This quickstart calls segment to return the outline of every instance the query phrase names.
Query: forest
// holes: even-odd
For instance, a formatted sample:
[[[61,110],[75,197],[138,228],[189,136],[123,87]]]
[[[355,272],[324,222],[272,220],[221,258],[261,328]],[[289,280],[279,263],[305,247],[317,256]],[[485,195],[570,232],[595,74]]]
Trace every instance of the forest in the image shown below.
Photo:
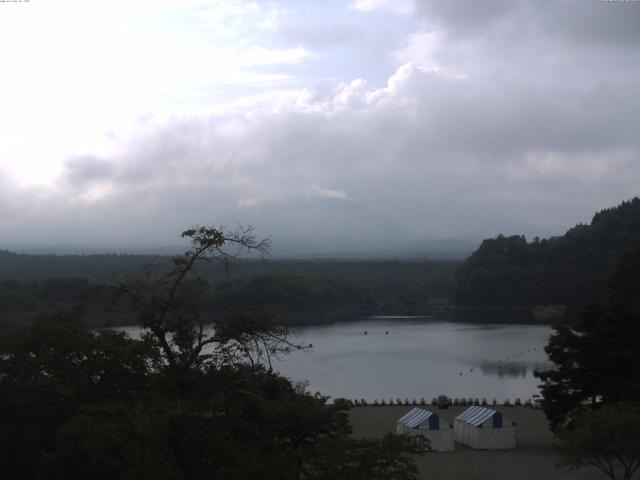
[[[546,239],[536,238],[529,242],[524,236],[500,236],[483,241],[479,248],[459,266],[452,288],[453,303],[460,306],[532,306],[549,305],[582,306],[602,301],[607,293],[608,279],[619,259],[625,254],[640,245],[640,198],[634,198],[615,207],[602,210],[595,214],[590,224],[580,224],[568,230],[565,235]]]
[[[373,314],[431,314],[443,311],[448,303],[449,288],[459,262],[439,260],[399,261],[391,260],[351,261],[317,261],[236,259],[228,270],[219,264],[206,264],[201,267],[200,278],[204,284],[199,306],[214,319],[236,310],[265,313],[284,324],[320,323]],[[135,277],[148,268],[160,271],[170,268],[171,258],[137,255],[28,255],[0,251],[0,311],[3,315],[3,327],[17,326],[29,319],[51,311],[70,310],[81,314],[84,321],[93,326],[115,325],[130,322],[130,311],[123,305],[113,306],[113,296],[109,286],[118,278]]]

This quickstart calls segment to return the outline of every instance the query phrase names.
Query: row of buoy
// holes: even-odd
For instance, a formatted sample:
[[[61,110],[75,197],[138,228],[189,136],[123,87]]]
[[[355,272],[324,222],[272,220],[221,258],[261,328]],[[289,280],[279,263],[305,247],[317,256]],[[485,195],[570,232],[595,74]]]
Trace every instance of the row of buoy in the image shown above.
[[[531,349],[527,349],[526,352],[521,352],[518,354],[511,355],[514,359],[517,355],[521,356],[532,351],[536,351],[536,347],[532,347]],[[363,333],[364,335],[368,335],[368,331],[366,329]],[[506,355],[505,360],[509,360],[511,356],[507,356]],[[385,335],[389,335],[389,331],[385,331]],[[463,372],[459,372],[459,376],[463,376]],[[472,372],[475,370],[472,368],[470,368],[470,372]]]
[[[531,349],[527,349],[526,352],[521,352],[518,354],[511,355],[514,357],[517,355],[519,355],[521,356],[532,351],[536,351],[536,347],[532,347]],[[363,333],[364,335],[368,335],[368,331],[366,329]],[[505,360],[509,360],[510,357],[506,355]],[[389,331],[385,331],[385,335],[389,335]],[[473,371],[473,369],[470,370]],[[462,375],[462,373],[459,374]]]
[[[452,399],[448,398],[447,406],[457,407],[476,406],[498,406],[500,405],[508,407],[527,407],[532,408],[539,407],[539,401],[530,398],[522,402],[520,398],[516,398],[513,404],[507,397],[501,405],[494,397],[491,402],[484,398],[482,400],[470,398],[459,398]],[[406,399],[403,401],[399,398],[395,400],[393,398],[388,400],[382,399],[381,400],[375,399],[371,403],[364,399],[344,399],[353,406],[408,406],[427,405],[438,406],[438,399],[434,398],[431,402],[427,402],[423,397],[419,401],[415,399],[411,400]]]
[[[531,349],[527,349],[526,351],[520,352],[517,354],[513,354],[512,353],[511,358],[514,358],[518,356],[522,356],[526,353],[537,350],[536,349],[536,347],[532,347]],[[506,355],[505,360],[509,360],[511,356],[507,356]]]

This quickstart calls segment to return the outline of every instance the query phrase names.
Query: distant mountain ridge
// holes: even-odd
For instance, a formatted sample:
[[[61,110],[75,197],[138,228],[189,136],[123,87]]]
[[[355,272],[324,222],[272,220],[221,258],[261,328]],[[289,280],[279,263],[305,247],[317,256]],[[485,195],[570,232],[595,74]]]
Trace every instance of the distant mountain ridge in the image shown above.
[[[389,218],[353,200],[338,198],[307,197],[300,200],[269,203],[241,210],[234,213],[236,222],[253,225],[258,232],[269,232],[273,240],[272,256],[280,257],[295,256],[318,257],[336,256],[341,257],[356,253],[396,252],[403,250],[407,244],[419,239],[419,235]]]
[[[459,267],[454,283],[454,300],[457,305],[491,306],[489,305],[585,305],[601,301],[607,295],[608,279],[616,264],[625,253],[640,249],[640,199],[636,197],[617,206],[597,212],[589,225],[580,224],[568,230],[564,235],[541,240],[537,238],[529,242],[522,236],[501,236],[483,241],[480,247]]]
[[[229,212],[225,218],[214,219],[232,229],[238,224],[254,226],[257,236],[270,236],[272,240],[271,257],[275,259],[298,258],[336,259],[419,258],[462,259],[471,253],[478,245],[480,238],[427,238],[422,234],[353,200],[340,198],[306,197],[300,199],[266,203]],[[175,232],[175,240],[166,241],[166,237],[153,238],[154,243],[146,246],[138,244],[105,245],[101,244],[85,245],[2,244],[0,238],[0,247],[16,252],[30,254],[84,255],[97,254],[175,255],[181,253],[187,248],[187,244],[179,245],[179,232],[190,225],[180,225]],[[164,240],[165,244],[158,243]]]

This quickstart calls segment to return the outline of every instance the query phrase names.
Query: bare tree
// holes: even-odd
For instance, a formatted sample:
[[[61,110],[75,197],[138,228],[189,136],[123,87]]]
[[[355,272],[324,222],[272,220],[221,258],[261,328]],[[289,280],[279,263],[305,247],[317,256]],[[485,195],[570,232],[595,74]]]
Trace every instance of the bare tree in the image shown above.
[[[238,312],[223,319],[217,323],[213,340],[218,344],[218,354],[223,364],[242,362],[248,362],[253,371],[259,365],[265,365],[270,373],[273,369],[272,359],[280,357],[294,350],[301,350],[308,347],[290,342],[288,329],[284,327],[274,326],[267,317],[252,317],[240,312]]]
[[[195,226],[181,233],[182,238],[190,239],[191,247],[182,255],[174,257],[170,268],[164,271],[155,264],[148,265],[139,277],[131,278],[116,277],[111,284],[116,300],[124,297],[132,302],[139,325],[146,330],[149,337],[159,345],[169,367],[179,369],[188,369],[209,356],[202,353],[207,345],[222,341],[228,345],[233,337],[227,334],[225,338],[205,331],[205,321],[194,298],[196,292],[207,284],[197,270],[201,263],[219,263],[224,269],[228,269],[233,259],[244,253],[256,252],[262,255],[267,254],[270,246],[270,238],[257,238],[252,227],[240,227],[230,231],[221,226]],[[261,331],[255,328],[251,334],[235,332],[235,338],[245,345],[250,340],[260,347],[256,357],[259,361],[266,353],[268,365],[273,353],[293,347],[286,339],[286,331],[274,329],[263,322]]]

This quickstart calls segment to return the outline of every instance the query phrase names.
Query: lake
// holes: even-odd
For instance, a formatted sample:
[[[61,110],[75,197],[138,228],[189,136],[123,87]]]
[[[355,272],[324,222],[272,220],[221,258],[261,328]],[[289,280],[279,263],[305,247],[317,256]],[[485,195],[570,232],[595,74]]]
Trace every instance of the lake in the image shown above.
[[[440,393],[452,397],[495,398],[500,402],[508,398],[513,402],[518,396],[523,401],[538,393],[539,380],[533,376],[534,370],[549,367],[544,348],[552,331],[549,326],[534,325],[464,324],[417,317],[379,317],[337,324],[300,328],[293,331],[299,341],[314,345],[310,351],[293,353],[275,365],[276,369],[293,380],[307,380],[310,389],[335,398],[366,399],[370,402],[376,399],[430,399]]]
[[[365,399],[371,403],[375,399],[427,399],[443,394],[453,397],[494,398],[500,403],[507,399],[521,398],[523,402],[538,392],[539,381],[532,375],[535,370],[549,367],[544,348],[552,331],[550,327],[538,325],[476,324],[457,323],[424,317],[386,316],[325,325],[291,329],[295,341],[314,345],[310,350],[295,351],[274,363],[274,368],[294,381],[307,381],[311,392],[318,391],[333,398]],[[139,333],[138,327],[124,328],[131,336]]]

